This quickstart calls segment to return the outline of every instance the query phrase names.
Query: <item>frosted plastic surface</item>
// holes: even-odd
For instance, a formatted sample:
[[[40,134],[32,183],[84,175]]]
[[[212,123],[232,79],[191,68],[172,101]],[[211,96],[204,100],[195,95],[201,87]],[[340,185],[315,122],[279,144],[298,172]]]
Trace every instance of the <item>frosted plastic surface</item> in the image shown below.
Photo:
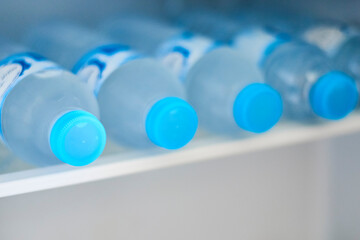
[[[309,100],[309,93],[312,86],[318,79],[321,76],[331,70],[329,60],[322,51],[315,47],[302,43],[292,42],[283,45],[274,51],[268,58],[265,64],[264,71],[266,82],[278,90],[283,97],[284,103],[284,113],[291,118],[303,120],[309,120],[314,118],[315,116],[311,108]]]
[[[262,74],[242,56],[228,47],[222,47],[211,52],[199,60],[190,71],[185,83],[189,101],[194,105],[199,117],[199,123],[208,128],[217,132],[225,133],[233,135],[239,134],[243,134],[245,130],[242,130],[237,126],[233,116],[233,107],[235,99],[242,89],[249,84],[256,82],[263,82]]]
[[[11,91],[5,100],[2,111],[2,127],[7,144],[13,152],[23,159],[35,165],[45,165],[61,163],[55,156],[50,149],[49,140],[50,129],[56,120],[64,113],[73,110],[85,110],[99,117],[98,106],[96,100],[87,87],[76,78],[76,76],[68,72],[60,70],[52,70],[29,75],[20,81]]]
[[[153,104],[159,100],[166,97],[174,97],[185,98],[184,89],[181,84],[172,73],[165,68],[160,62],[150,58],[139,58],[128,62],[120,66],[113,72],[109,76],[104,82],[99,91],[98,98],[101,119],[109,136],[119,143],[127,146],[144,148],[154,146],[148,138],[145,128],[146,116]],[[46,56],[55,60],[71,69],[76,62],[85,54],[95,48],[105,44],[111,44],[117,42],[95,32],[74,24],[62,23],[58,23],[53,25],[47,24],[36,27],[34,31],[30,30],[27,35],[26,42],[35,49]]]
[[[225,134],[236,135],[246,133],[236,123],[234,119],[233,108],[236,97],[244,87],[252,83],[259,82],[264,82],[261,73],[257,67],[249,63],[246,56],[235,50],[225,47],[221,47],[202,55],[196,63],[191,67],[185,80],[186,91],[189,102],[193,105],[198,114],[200,126],[214,132]],[[115,20],[106,22],[103,29],[116,38],[122,41],[127,41],[132,43],[142,50],[156,52],[159,47],[171,39],[179,29],[165,23],[150,19],[148,20],[123,17],[119,17]],[[153,49],[149,49],[148,41],[150,42]]]

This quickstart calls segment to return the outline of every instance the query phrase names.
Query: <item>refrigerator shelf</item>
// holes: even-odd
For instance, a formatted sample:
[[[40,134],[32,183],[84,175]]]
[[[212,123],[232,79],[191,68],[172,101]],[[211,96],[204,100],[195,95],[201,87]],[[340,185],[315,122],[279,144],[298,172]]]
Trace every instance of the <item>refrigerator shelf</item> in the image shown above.
[[[112,143],[109,143],[104,153],[95,163],[85,167],[73,167],[66,165],[61,165],[39,168],[35,168],[8,173],[0,175],[0,197],[4,197],[45,190],[102,180],[122,176],[150,171],[203,161],[220,160],[227,157],[243,155],[281,147],[300,144],[324,139],[328,139],[353,133],[360,132],[360,113],[355,113],[349,117],[341,121],[333,122],[326,122],[319,124],[305,125],[288,122],[282,122],[272,130],[264,134],[235,139],[221,137],[202,132],[200,132],[193,142],[181,150],[173,151],[169,151],[156,149],[147,151],[137,151],[121,148]]]

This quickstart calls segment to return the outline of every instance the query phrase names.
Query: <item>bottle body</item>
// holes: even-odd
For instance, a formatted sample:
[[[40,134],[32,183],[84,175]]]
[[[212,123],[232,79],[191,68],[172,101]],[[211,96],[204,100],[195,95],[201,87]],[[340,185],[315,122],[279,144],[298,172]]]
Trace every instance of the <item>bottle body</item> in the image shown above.
[[[11,55],[0,62],[0,76],[1,84],[0,99],[1,103],[0,107],[1,121],[0,135],[3,142],[17,155],[31,164],[40,165],[58,164],[62,161],[75,166],[85,165],[95,160],[101,153],[105,145],[105,133],[102,126],[95,116],[100,115],[96,100],[86,85],[80,82],[76,76],[64,70],[57,65],[37,54],[26,52]],[[90,134],[81,132],[90,129],[94,131]],[[68,113],[77,113],[73,117],[69,117]],[[8,49],[18,49],[16,46]],[[93,145],[88,145],[91,141]]]
[[[210,130],[219,133],[224,133],[230,135],[245,135],[246,131],[258,133],[264,132],[274,126],[280,118],[282,111],[282,101],[280,95],[271,88],[263,83],[263,79],[259,70],[247,61],[247,59],[238,54],[231,49],[226,47],[222,47],[214,50],[198,61],[190,71],[188,75],[185,83],[189,101],[193,104],[198,114],[200,124]]]
[[[313,20],[301,28],[298,28],[294,33],[303,40],[318,47],[326,53],[331,58],[335,57],[336,53],[340,50],[342,46],[349,38],[355,34],[356,30],[353,28],[344,24],[328,21],[330,22],[324,22],[317,23]]]
[[[355,78],[359,83],[360,71],[360,31],[353,26],[349,26],[345,24],[335,23],[329,23],[313,24],[308,27],[300,31],[300,35],[304,40],[317,46],[324,50],[333,61],[335,66],[339,69],[349,74]]]
[[[104,128],[97,118],[99,111],[96,100],[88,87],[73,74],[65,70],[56,64],[35,53],[29,52],[27,48],[21,45],[14,44],[5,39],[1,39],[0,55],[2,59],[0,63],[0,117],[1,121],[0,136],[2,142],[6,145],[17,155],[29,163],[37,165],[44,165],[57,164],[63,162],[76,166],[86,165],[97,159],[104,149],[106,141],[106,136]]]
[[[209,52],[219,46],[219,44],[211,39],[203,36],[194,34],[181,28],[176,27],[156,19],[133,16],[129,16],[127,17],[121,17],[109,20],[101,25],[103,31],[120,41],[128,44],[141,51],[154,55],[169,69],[178,76],[181,81],[184,81],[188,72],[197,61]]]
[[[99,112],[96,100],[87,89],[85,85],[78,81],[74,75],[68,72],[59,70],[52,70],[32,74],[23,79],[13,88],[4,101],[2,109],[2,126],[4,139],[7,145],[15,154],[31,163],[35,165],[48,165],[62,163],[54,154],[49,144],[50,132],[51,128],[59,117],[68,112],[78,110],[83,110],[98,116]]]
[[[358,86],[360,83],[360,33],[359,35],[351,37],[345,42],[343,44],[339,50],[337,52],[334,58],[333,59],[335,66],[336,66],[341,70],[349,74],[354,77],[357,81]]]
[[[264,74],[265,82],[281,93],[284,101],[284,115],[296,120],[307,121],[316,119],[320,116],[329,119],[339,119],[345,116],[353,110],[354,102],[357,98],[357,92],[354,86],[354,81],[344,74],[335,71],[328,58],[319,49],[308,44],[302,43],[295,40],[288,34],[283,32],[293,33],[298,30],[288,29],[291,24],[269,16],[267,21],[265,16],[259,16],[260,20],[253,16],[248,17],[247,25],[242,22],[240,13],[238,24],[238,32],[232,37],[231,45],[247,57],[248,61],[259,68]],[[230,30],[226,27],[221,28],[221,24],[227,19],[227,25],[234,26],[237,21],[208,12],[207,16],[203,14],[188,21],[187,24],[197,29],[206,30],[206,34],[211,34],[216,37],[227,36],[234,34],[233,27]],[[205,16],[209,19],[212,15],[212,24],[206,25]],[[348,90],[350,94],[346,95],[342,88]],[[293,17],[292,21],[296,22],[298,18]],[[316,85],[317,92],[311,88]],[[331,84],[326,85],[325,81],[331,82]],[[311,92],[316,93],[314,98]],[[336,95],[339,100],[334,100]],[[324,82],[321,84],[315,84],[318,82]],[[329,103],[332,101],[337,103]]]
[[[98,95],[98,100],[100,107],[101,119],[106,129],[108,129],[109,135],[119,143],[129,146],[141,148],[151,147],[154,144],[148,137],[146,129],[146,121],[150,110],[154,104],[162,99],[169,97],[185,98],[184,90],[178,81],[172,81],[173,75],[168,71],[164,71],[163,67],[153,60],[146,58],[142,58],[128,62],[113,72],[104,83],[101,88]]]
[[[347,116],[355,107],[358,95],[354,79],[343,72],[337,71],[329,57],[317,47],[304,42],[295,40],[287,34],[280,32],[273,28],[265,27],[253,26],[245,29],[236,36],[233,41],[234,47],[248,55],[250,60],[264,72],[265,81],[281,93],[284,100],[284,114],[293,119],[304,121],[315,120],[319,116],[326,119],[336,120]]]
[[[320,76],[332,70],[325,54],[318,49],[305,44],[293,42],[285,44],[271,54],[267,59],[264,66],[264,74],[267,82],[277,90],[280,92],[284,100],[284,111],[287,116],[293,119],[298,119],[304,121],[308,121],[317,117],[311,107],[309,99],[309,95],[311,87],[317,80]]]
[[[174,72],[185,85],[187,96],[190,102],[199,114],[199,119],[202,126],[213,132],[237,135],[246,131],[259,133],[268,130],[279,120],[282,110],[282,105],[280,97],[274,90],[264,84],[260,73],[256,68],[252,67],[235,51],[221,45],[209,38],[186,31],[176,36],[172,36],[168,38],[163,37],[161,41],[157,41],[157,56],[166,66]],[[105,29],[111,34],[121,40],[127,37],[119,33],[132,32],[128,35],[136,36],[138,45],[147,45],[147,40],[154,31],[142,30],[142,21],[148,29],[161,29],[160,32],[174,33],[175,29],[171,31],[171,25],[151,21],[138,20],[129,27],[128,21],[120,17],[113,28],[109,25]],[[235,100],[240,96],[247,96],[245,101],[240,104]],[[262,107],[267,110],[261,111],[263,115],[259,114],[251,114],[260,111],[254,110]],[[269,97],[266,101],[270,99],[270,104],[266,105],[264,99]],[[244,90],[248,85],[253,85],[248,90]],[[127,31],[121,31],[124,27]],[[258,105],[253,103],[258,101]],[[273,110],[272,114],[269,109]]]
[[[73,67],[73,71],[91,88],[98,99],[102,121],[110,137],[122,145],[139,148],[153,147],[155,145],[169,149],[181,148],[190,141],[194,135],[197,127],[197,119],[196,114],[192,107],[184,101],[185,95],[183,87],[177,80],[175,76],[156,60],[144,57],[131,50],[127,45],[115,44],[113,40],[109,40],[104,46],[105,37],[81,26],[64,23],[37,27],[43,31],[33,31],[39,35],[32,34],[27,38],[32,46],[37,46],[39,41],[56,42],[57,49],[38,48],[45,54],[51,52],[54,57],[59,49],[67,56],[72,55],[72,51],[81,45],[84,53]],[[48,28],[55,29],[61,25],[60,29],[49,36],[44,29]],[[66,35],[66,39],[73,39],[73,41],[62,41],[61,35]],[[155,107],[159,101],[163,107]],[[167,126],[166,130],[161,129],[160,125]]]

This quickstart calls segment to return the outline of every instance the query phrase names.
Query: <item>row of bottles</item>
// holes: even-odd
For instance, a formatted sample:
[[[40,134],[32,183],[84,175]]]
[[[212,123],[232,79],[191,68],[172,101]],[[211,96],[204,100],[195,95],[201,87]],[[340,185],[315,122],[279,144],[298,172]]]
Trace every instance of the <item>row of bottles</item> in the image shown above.
[[[324,28],[308,27],[301,30],[290,27],[291,23],[281,24],[280,16],[264,19],[254,16],[228,16],[207,10],[190,11],[172,21],[133,15],[113,17],[102,22],[97,29],[91,29],[73,22],[61,21],[48,22],[30,27],[21,40],[21,45],[14,44],[5,39],[0,39],[1,125],[0,135],[4,143],[16,154],[28,162],[38,165],[57,164],[59,160],[75,166],[82,166],[93,162],[103,151],[107,135],[120,145],[143,149],[156,146],[168,149],[177,149],[183,147],[194,137],[198,126],[216,134],[242,135],[249,133],[263,133],[272,128],[282,116],[300,122],[308,122],[342,119],[355,109],[358,98],[357,84],[360,63],[357,67],[357,38],[339,40],[337,46],[327,51],[328,46],[314,37],[333,38],[323,34]],[[357,36],[354,29],[351,36]]]

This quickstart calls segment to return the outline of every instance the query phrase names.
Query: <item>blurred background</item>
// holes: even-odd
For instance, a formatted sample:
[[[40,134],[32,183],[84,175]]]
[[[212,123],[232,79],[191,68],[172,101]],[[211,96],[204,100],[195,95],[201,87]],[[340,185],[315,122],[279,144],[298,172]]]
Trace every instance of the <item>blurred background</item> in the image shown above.
[[[24,28],[30,25],[52,18],[66,18],[72,20],[76,20],[88,25],[96,24],[100,20],[110,15],[133,12],[157,15],[164,15],[174,14],[195,7],[207,7],[215,9],[222,12],[232,12],[239,8],[251,6],[262,6],[272,11],[280,8],[295,12],[300,12],[312,15],[323,16],[350,21],[359,21],[358,10],[360,6],[360,1],[354,0],[345,0],[341,1],[335,0],[307,0],[303,1],[291,0],[195,0],[139,0],[135,1],[129,0],[105,0],[101,1],[95,0],[65,0],[61,1],[49,0],[35,0],[31,1],[21,0],[2,0],[0,8],[0,13],[3,19],[0,23],[0,30],[5,31],[8,35],[16,37],[20,35]]]

